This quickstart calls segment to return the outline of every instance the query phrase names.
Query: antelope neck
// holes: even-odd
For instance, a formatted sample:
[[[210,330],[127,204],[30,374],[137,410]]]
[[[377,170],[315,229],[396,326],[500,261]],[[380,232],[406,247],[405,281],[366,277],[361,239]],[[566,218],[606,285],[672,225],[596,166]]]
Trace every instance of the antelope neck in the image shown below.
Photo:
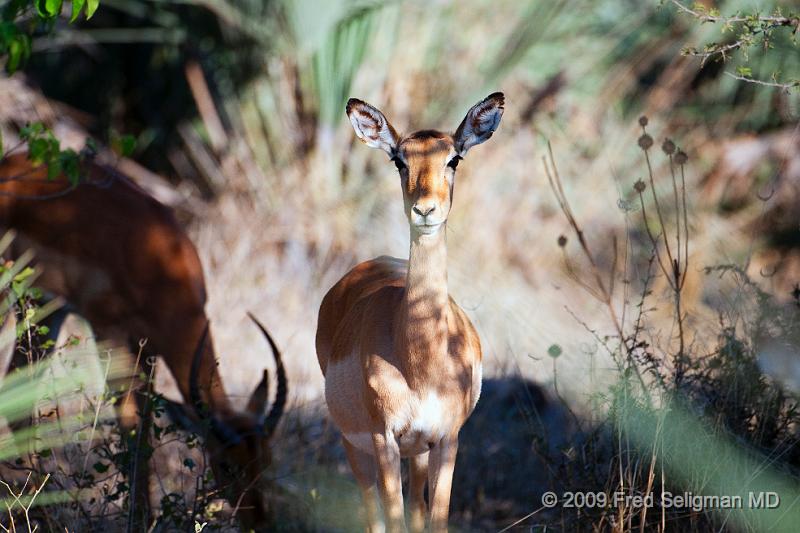
[[[406,367],[402,369],[410,388],[420,390],[428,380],[433,379],[437,376],[436,367],[448,354],[448,325],[449,303],[447,280],[446,226],[444,224],[435,235],[419,235],[412,227],[406,291],[401,306],[401,320],[397,321],[402,332],[394,337],[399,340],[398,353],[405,356],[401,359]]]

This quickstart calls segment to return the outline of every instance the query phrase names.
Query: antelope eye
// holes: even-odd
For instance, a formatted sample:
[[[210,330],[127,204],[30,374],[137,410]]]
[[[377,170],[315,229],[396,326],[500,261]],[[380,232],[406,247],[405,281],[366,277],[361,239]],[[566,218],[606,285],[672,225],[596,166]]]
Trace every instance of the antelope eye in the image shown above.
[[[402,172],[404,170],[408,168],[405,164],[399,157],[396,156],[391,159],[394,163],[398,171]]]
[[[457,168],[459,162],[462,158],[456,154],[446,165],[454,170]]]

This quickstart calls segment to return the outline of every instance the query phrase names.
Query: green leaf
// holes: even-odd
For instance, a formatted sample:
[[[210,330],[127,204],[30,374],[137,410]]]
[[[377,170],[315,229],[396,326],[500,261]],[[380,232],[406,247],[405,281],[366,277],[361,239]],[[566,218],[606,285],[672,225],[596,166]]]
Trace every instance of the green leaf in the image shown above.
[[[18,273],[13,279],[14,282],[21,282],[25,280],[34,274],[34,269],[28,266]]]
[[[41,18],[48,19],[53,18],[59,15],[63,4],[63,0],[36,0],[36,7],[37,13]]]
[[[59,160],[62,171],[72,185],[77,185],[80,180],[80,159],[78,154],[74,150],[68,149],[59,153]]]
[[[33,138],[41,134],[44,130],[44,125],[40,122],[34,122],[36,123],[31,123],[24,127],[20,131],[20,137],[22,140],[29,141]]]
[[[125,157],[130,156],[133,152],[135,148],[136,144],[136,139],[131,135],[125,135],[120,138],[120,146],[121,154]]]
[[[8,50],[8,59],[6,65],[6,69],[9,74],[13,74],[18,68],[22,60],[23,49],[20,43],[19,39],[14,39],[9,43]]]
[[[87,0],[86,15],[86,20],[90,19],[98,8],[99,6],[99,0]]]
[[[739,76],[746,77],[752,77],[752,69],[749,67],[748,67],[741,66],[737,67],[737,73]]]
[[[86,0],[72,0],[72,8],[70,20],[70,24],[76,21],[84,7],[86,3]]]
[[[45,0],[46,6],[48,11],[51,15],[53,17],[60,15],[63,3],[63,0]]]
[[[51,181],[55,179],[60,175],[62,170],[61,163],[57,158],[48,162],[47,171],[47,179]]]
[[[46,140],[41,138],[36,138],[29,141],[28,149],[29,153],[29,159],[35,163],[39,164],[44,162],[47,152],[48,144]]]

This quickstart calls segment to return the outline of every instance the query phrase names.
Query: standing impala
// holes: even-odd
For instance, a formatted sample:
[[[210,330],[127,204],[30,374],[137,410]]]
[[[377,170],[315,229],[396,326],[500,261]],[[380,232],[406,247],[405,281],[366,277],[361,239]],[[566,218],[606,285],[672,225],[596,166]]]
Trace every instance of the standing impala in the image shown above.
[[[331,416],[341,431],[346,454],[364,497],[369,532],[380,529],[375,490],[376,479],[389,531],[405,529],[400,462],[403,457],[410,458],[410,518],[413,531],[425,528],[424,486],[428,480],[431,530],[446,531],[459,430],[476,405],[481,389],[481,350],[478,334],[461,308],[447,295],[446,224],[452,201],[456,166],[470,148],[489,139],[498,126],[504,110],[504,94],[495,92],[471,108],[453,135],[427,129],[401,137],[379,110],[360,100],[350,98],[346,111],[358,137],[370,147],[383,149],[398,168],[410,233],[409,261],[383,256],[357,265],[329,290],[320,307],[316,343],[318,358],[325,380],[325,395]]]
[[[280,354],[266,330],[256,322],[270,345],[276,360],[278,383],[275,403],[267,415],[267,374],[253,394],[244,413],[233,410],[220,379],[205,312],[206,293],[202,268],[196,249],[169,209],[156,201],[126,177],[109,168],[89,162],[82,170],[86,180],[78,185],[71,184],[64,175],[48,180],[46,167],[33,165],[23,153],[0,160],[0,227],[17,229],[19,245],[37,252],[37,265],[43,269],[36,285],[64,298],[89,321],[97,335],[122,347],[132,341],[131,350],[136,353],[139,339],[147,339],[143,356],[160,355],[172,373],[185,400],[204,415],[208,411],[210,461],[218,484],[225,488],[243,523],[252,528],[269,522],[269,510],[262,496],[269,478],[263,474],[270,461],[269,441],[283,410],[288,388]],[[146,454],[142,453],[129,474],[132,498],[130,522],[141,525],[146,519],[148,499],[148,474]],[[129,395],[123,398],[121,422],[127,433],[137,425],[136,406]],[[140,413],[145,412],[144,395],[138,395]]]

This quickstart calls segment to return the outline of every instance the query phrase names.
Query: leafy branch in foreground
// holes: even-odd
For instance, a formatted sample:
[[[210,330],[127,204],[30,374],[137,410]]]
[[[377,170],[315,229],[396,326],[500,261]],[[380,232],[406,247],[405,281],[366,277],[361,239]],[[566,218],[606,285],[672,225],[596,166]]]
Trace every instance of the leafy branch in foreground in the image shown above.
[[[85,177],[82,173],[86,163],[90,163],[98,153],[97,143],[92,138],[87,138],[84,147],[78,152],[70,148],[62,148],[60,140],[55,136],[51,129],[39,121],[20,128],[19,135],[20,142],[4,151],[3,141],[0,137],[0,161],[22,148],[26,148],[28,153],[28,159],[38,167],[43,165],[47,171],[47,179],[52,180],[63,174],[74,188]],[[136,146],[136,139],[130,135],[119,135],[114,133],[111,139],[112,148],[117,155],[123,157],[129,157],[133,152]],[[2,177],[0,181],[10,181],[27,178],[25,174]]]
[[[34,34],[51,31],[62,12],[64,0],[11,0],[3,5],[0,9],[0,59],[6,58],[5,69],[11,75],[28,60],[32,50],[32,41]],[[71,7],[70,23],[75,22],[83,11],[87,20],[92,17],[99,5],[99,0],[72,0]]]
[[[748,61],[748,51],[755,46],[760,46],[766,51],[773,48],[777,30],[789,31],[792,45],[797,45],[796,35],[800,29],[800,14],[793,12],[785,16],[779,7],[770,15],[761,15],[757,11],[749,14],[737,13],[731,16],[724,16],[715,8],[709,8],[697,1],[691,8],[678,0],[668,0],[681,12],[695,18],[702,24],[706,23],[722,25],[722,33],[733,32],[733,39],[722,43],[713,42],[705,45],[702,50],[695,47],[687,47],[682,50],[683,54],[701,58],[701,66],[709,60],[727,62],[738,51]],[[800,87],[800,78],[791,77],[786,81],[779,80],[779,72],[772,72],[770,81],[754,78],[751,67],[739,66],[735,72],[726,72],[727,75],[739,80],[751,83],[778,88],[786,91]]]

